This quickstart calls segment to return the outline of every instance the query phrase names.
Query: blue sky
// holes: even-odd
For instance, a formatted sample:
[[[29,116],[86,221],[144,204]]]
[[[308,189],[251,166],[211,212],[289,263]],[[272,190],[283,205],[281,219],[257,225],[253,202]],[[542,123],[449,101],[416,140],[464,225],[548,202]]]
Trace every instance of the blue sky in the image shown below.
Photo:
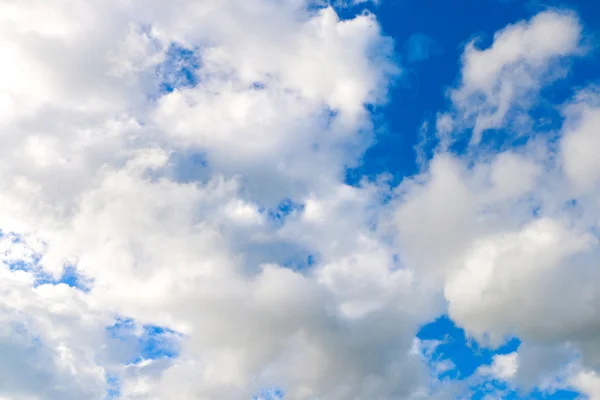
[[[600,399],[599,328],[600,188],[600,2],[588,0],[269,0],[177,1],[177,7],[161,1],[85,1],[74,7],[61,1],[0,2],[0,60],[0,100],[0,352],[0,398],[57,400],[146,399],[301,400]]]
[[[380,110],[381,133],[377,137],[376,143],[365,154],[362,165],[352,175],[359,176],[364,175],[375,176],[384,171],[392,173],[397,181],[416,172],[414,147],[419,141],[419,130],[424,122],[434,122],[436,113],[448,106],[446,91],[455,84],[460,71],[460,58],[466,43],[476,37],[482,49],[491,45],[494,33],[507,25],[530,17],[543,10],[553,8],[575,10],[580,16],[592,42],[600,28],[600,5],[593,1],[502,1],[498,0],[424,1],[414,1],[391,0],[382,2],[377,6],[369,7],[377,16],[385,33],[394,38],[396,52],[404,69],[403,74],[390,94],[390,102]],[[600,55],[597,50],[592,50],[587,56],[574,62],[568,76],[546,89],[544,94],[556,104],[567,101],[573,94],[574,90],[597,80],[597,68]],[[340,10],[341,15],[352,15],[364,6]],[[421,54],[420,61],[411,61],[411,54],[416,52]],[[554,110],[541,110],[546,114]],[[562,122],[556,121],[554,127]]]

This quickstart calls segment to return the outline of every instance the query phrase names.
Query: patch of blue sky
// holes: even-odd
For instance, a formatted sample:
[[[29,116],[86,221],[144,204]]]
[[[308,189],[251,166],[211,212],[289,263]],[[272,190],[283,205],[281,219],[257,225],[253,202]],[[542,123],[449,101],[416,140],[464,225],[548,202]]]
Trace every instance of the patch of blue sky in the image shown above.
[[[453,370],[444,371],[443,378],[460,379],[465,379],[473,375],[480,366],[491,365],[494,355],[501,354],[508,354],[515,351],[519,348],[520,342],[518,338],[508,338],[506,342],[501,346],[495,349],[490,348],[483,346],[473,339],[469,337],[464,330],[454,324],[454,323],[448,316],[442,316],[436,320],[422,327],[418,333],[417,337],[421,340],[426,341],[438,341],[439,343],[430,356],[433,362],[450,361],[454,366]]]
[[[168,328],[151,325],[140,325],[130,318],[117,318],[112,326],[107,327],[106,330],[111,338],[127,343],[134,349],[124,362],[126,364],[137,364],[144,360],[155,360],[165,358],[177,358],[179,355],[182,336],[176,332]]]
[[[376,1],[366,0],[362,1],[350,0],[327,0],[325,1],[315,1],[315,10],[327,6],[332,6],[341,20],[347,20],[355,18],[356,16],[367,12],[376,13],[379,18],[378,5]]]
[[[304,208],[304,204],[296,202],[293,199],[286,198],[281,200],[277,206],[264,211],[271,221],[283,224],[289,216],[298,214],[303,212]]]
[[[12,232],[6,232],[1,229],[0,230],[0,238],[8,237],[14,243],[18,243],[22,242],[22,240],[19,235],[16,234]]]
[[[105,400],[110,400],[119,398],[121,394],[121,383],[119,377],[116,375],[111,374],[107,374],[106,378],[106,382],[107,386]]]
[[[30,272],[36,268],[37,263],[33,263],[33,264],[28,261],[20,260],[6,260],[5,259],[4,264],[8,266],[11,271],[16,271],[18,270]]]
[[[27,259],[19,259],[15,258],[7,257],[3,260],[3,263],[8,266],[10,270],[19,270],[26,271],[30,272],[35,271],[40,269],[39,262],[41,258],[42,254],[33,252],[27,256]],[[10,232],[4,232],[0,230],[0,238],[6,238],[16,245],[24,242],[20,235]]]
[[[474,387],[470,388],[469,398],[472,400],[484,400],[495,399],[514,400],[523,398],[519,393],[509,387],[508,383],[498,380],[493,379],[484,382]]]
[[[431,341],[436,343],[432,352],[428,354],[430,368],[434,376],[439,380],[461,380],[473,384],[468,389],[468,398],[476,400],[500,399],[509,400],[517,399],[544,400],[570,400],[581,399],[579,393],[565,388],[545,391],[538,389],[525,393],[515,386],[499,380],[474,375],[480,367],[492,365],[494,355],[511,353],[518,350],[521,341],[516,338],[509,338],[503,345],[494,349],[483,346],[470,337],[447,316],[443,316],[432,322],[422,327],[417,336],[421,341]]]
[[[66,265],[60,277],[56,279],[42,269],[36,270],[36,279],[34,285],[35,287],[46,284],[50,284],[54,285],[65,284],[70,287],[80,290],[87,293],[91,290],[94,280],[79,273],[75,267],[71,265]]]
[[[174,358],[178,357],[180,349],[179,350],[180,345],[179,340],[174,339],[179,336],[173,331],[169,329],[156,326],[143,326],[144,333],[140,338],[140,353],[137,360],[145,359]]]
[[[206,156],[204,153],[196,151],[176,151],[171,154],[169,161],[170,174],[175,181],[185,183],[190,183],[207,182],[210,177],[210,173],[208,161]]]
[[[161,93],[169,93],[178,89],[196,86],[199,82],[198,71],[201,67],[201,59],[196,49],[189,49],[174,43],[170,45],[165,54],[165,59],[161,64],[157,66],[155,72],[159,78],[160,82],[160,89]]]
[[[94,281],[86,277],[79,273],[74,265],[65,265],[61,276],[57,279],[46,271],[41,263],[42,254],[34,252],[25,259],[7,259],[2,261],[12,271],[23,271],[31,273],[34,277],[34,288],[46,284],[56,285],[65,284],[69,286],[88,293]],[[24,241],[18,234],[0,232],[0,237],[8,237],[13,244],[18,244]]]
[[[252,400],[284,400],[285,398],[284,392],[281,389],[277,388],[268,388],[270,389],[265,389],[263,390],[257,395],[252,398]]]

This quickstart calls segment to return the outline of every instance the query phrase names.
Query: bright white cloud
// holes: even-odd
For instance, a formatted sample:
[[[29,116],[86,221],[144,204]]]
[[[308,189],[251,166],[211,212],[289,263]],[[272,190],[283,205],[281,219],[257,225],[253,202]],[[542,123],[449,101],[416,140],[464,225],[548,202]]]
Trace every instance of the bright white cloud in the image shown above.
[[[571,104],[566,107],[565,112],[567,119],[565,123],[564,134],[561,144],[562,153],[565,171],[568,177],[572,180],[578,191],[587,192],[597,187],[600,176],[600,166],[595,148],[596,150],[600,144],[600,94],[596,88],[590,88],[579,93]]]
[[[518,353],[514,352],[509,354],[501,354],[493,356],[492,366],[478,367],[478,373],[482,375],[489,375],[496,379],[503,380],[507,380],[513,378],[517,373],[519,366],[519,362]]]
[[[382,36],[375,16],[366,13],[342,22],[330,7],[310,11],[304,1],[179,1],[167,7],[163,1],[89,1],[4,1],[0,7],[0,53],[15,62],[2,64],[0,72],[2,146],[0,211],[3,233],[14,232],[27,241],[2,240],[4,303],[1,310],[7,325],[20,327],[1,340],[7,351],[0,395],[12,398],[105,398],[109,376],[119,381],[121,399],[248,399],[266,387],[283,387],[288,398],[406,398],[426,384],[425,366],[418,356],[409,354],[415,331],[428,315],[429,297],[414,285],[410,272],[395,265],[393,249],[376,227],[382,188],[376,185],[353,188],[343,184],[344,167],[353,163],[370,142],[371,121],[364,105],[385,102],[388,83],[397,73],[391,40]],[[129,342],[112,339],[105,328],[115,325],[115,317],[128,317],[140,324],[165,326],[182,334],[178,359],[149,359],[124,366],[123,354],[130,354]],[[38,275],[51,282],[60,278],[68,264],[92,283],[89,292],[50,283],[35,287]],[[318,262],[309,272],[283,268],[291,250],[314,256]],[[287,215],[285,223],[274,223],[269,211],[286,198],[304,206],[304,211]],[[179,87],[167,93],[159,91],[162,78]],[[195,62],[188,66],[176,51],[192,52]],[[190,68],[193,78],[177,78],[178,68]],[[186,157],[204,160],[184,171]],[[19,261],[27,271],[8,268]]]
[[[568,286],[561,278],[561,273],[568,274],[568,264],[574,255],[590,250],[595,240],[589,235],[566,229],[555,221],[539,219],[515,233],[506,233],[487,239],[475,242],[468,254],[460,271],[447,282],[445,292],[449,305],[450,315],[457,321],[480,333],[492,331],[504,335],[516,333],[523,337],[533,330],[535,335],[552,337],[563,329],[572,330],[581,323],[579,319],[590,317],[583,308],[580,313],[573,313],[583,299],[572,297],[575,303],[557,297],[553,294],[559,291],[565,295],[571,291],[576,295],[577,288]],[[531,315],[538,315],[545,314],[544,321],[531,320]]]

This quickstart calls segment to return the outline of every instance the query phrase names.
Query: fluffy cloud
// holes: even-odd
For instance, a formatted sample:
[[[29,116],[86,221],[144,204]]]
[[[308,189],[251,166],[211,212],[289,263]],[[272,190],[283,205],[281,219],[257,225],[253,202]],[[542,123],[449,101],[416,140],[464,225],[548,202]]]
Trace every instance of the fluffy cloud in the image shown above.
[[[3,324],[0,396],[17,399],[100,399],[108,395],[125,399],[236,399],[263,396],[267,388],[281,388],[288,399],[355,399],[443,398],[430,379],[427,365],[412,345],[419,326],[445,310],[473,335],[498,342],[508,334],[555,347],[570,341],[586,360],[598,352],[596,309],[600,301],[594,264],[598,250],[594,229],[598,216],[596,162],[587,149],[593,146],[597,103],[594,90],[585,91],[563,110],[567,119],[557,152],[543,139],[516,150],[459,157],[440,149],[422,173],[391,189],[385,179],[352,187],[344,183],[344,173],[371,143],[372,121],[367,105],[384,103],[390,83],[398,73],[391,40],[383,36],[375,17],[367,13],[341,21],[333,9],[301,0],[201,1],[55,1],[4,1],[0,6],[0,56],[13,61],[0,65],[0,193],[1,317]],[[527,97],[564,70],[555,61],[580,52],[581,26],[573,14],[547,12],[499,32],[487,51],[470,44],[464,52],[462,83],[451,95],[454,109],[437,123],[452,136],[454,127],[475,125],[475,135],[503,123],[515,103],[525,113]],[[173,342],[178,354],[132,357],[151,327],[164,327],[161,341]],[[498,357],[489,369],[495,377],[519,377],[516,355]],[[590,392],[587,377],[572,382]],[[536,363],[523,356],[523,364],[534,371]],[[127,331],[125,337],[113,334],[116,328]]]
[[[354,188],[343,184],[344,168],[354,163],[370,142],[371,121],[365,105],[384,102],[388,85],[398,71],[393,61],[392,42],[382,35],[375,17],[367,13],[342,22],[331,7],[313,8],[303,1],[179,1],[166,7],[163,2],[34,1],[2,3],[0,53],[15,62],[3,64],[0,73],[2,145],[0,212],[5,235],[2,319],[15,329],[6,333],[1,345],[7,350],[0,395],[12,398],[104,398],[107,392],[124,399],[144,398],[173,399],[250,398],[268,387],[283,387],[288,398],[405,398],[422,389],[428,375],[419,356],[409,354],[417,327],[427,318],[428,298],[415,286],[410,271],[395,264],[394,250],[376,226],[382,189],[377,184]],[[135,361],[124,359],[136,342],[109,334],[126,317],[139,326],[166,326],[175,332],[180,349],[178,358],[152,357]],[[61,285],[67,266],[74,266],[78,278],[90,287]],[[298,261],[310,257],[316,260],[303,268]],[[282,204],[296,204],[295,211],[282,209]]]
[[[571,104],[566,107],[565,112],[567,119],[564,136],[562,138],[561,146],[565,172],[576,187],[578,191],[588,192],[596,187],[600,176],[598,172],[599,168],[598,162],[593,151],[600,139],[600,133],[597,126],[600,121],[600,95],[597,88],[590,88],[579,93]]]
[[[518,354],[515,352],[510,354],[498,355],[493,356],[493,362],[491,366],[480,367],[478,370],[479,374],[486,375],[490,375],[496,379],[505,380],[509,379],[515,376],[518,370],[519,366]]]

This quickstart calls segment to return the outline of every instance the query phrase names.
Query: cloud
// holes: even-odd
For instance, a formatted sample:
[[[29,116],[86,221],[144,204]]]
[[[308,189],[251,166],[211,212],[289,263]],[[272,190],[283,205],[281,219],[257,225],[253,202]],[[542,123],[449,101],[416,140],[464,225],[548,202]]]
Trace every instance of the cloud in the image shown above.
[[[565,109],[566,119],[563,136],[561,142],[562,157],[566,174],[579,191],[588,191],[597,186],[597,182],[600,177],[598,173],[598,161],[593,150],[600,139],[600,133],[597,127],[600,120],[600,95],[597,88],[594,87],[581,91]]]
[[[306,1],[154,1],[90,1],[82,3],[35,0],[0,4],[0,54],[13,62],[0,65],[0,219],[1,223],[0,314],[3,326],[0,396],[18,399],[102,399],[108,394],[125,399],[237,399],[258,396],[269,388],[281,388],[287,399],[391,399],[448,396],[413,345],[419,326],[446,311],[471,334],[496,343],[509,334],[556,346],[568,341],[588,358],[597,352],[596,241],[591,226],[597,213],[595,163],[581,148],[593,143],[594,101],[576,99],[565,110],[566,121],[558,153],[544,140],[498,154],[458,156],[439,149],[420,174],[393,188],[383,179],[350,187],[344,180],[345,168],[356,164],[372,140],[373,122],[369,107],[387,102],[387,91],[400,69],[394,62],[393,41],[383,35],[375,16],[367,12],[342,21],[331,7],[313,7]],[[439,123],[449,134],[472,122],[478,131],[504,123],[510,108],[562,72],[552,60],[580,53],[581,26],[573,14],[548,12],[500,31],[490,49],[480,50],[471,45],[465,50],[461,85],[453,92],[451,117]],[[498,357],[491,369],[496,376],[513,377],[516,360]],[[73,287],[60,282],[68,270],[87,280],[89,288]]]
[[[584,53],[582,42],[582,27],[577,16],[570,12],[552,10],[539,13],[530,20],[510,25],[495,33],[492,45],[486,49],[478,49],[476,41],[471,41],[463,51],[461,76],[459,85],[449,93],[455,112],[454,118],[458,125],[473,129],[472,144],[478,144],[484,131],[505,127],[515,117],[509,115],[516,113],[526,118],[528,108],[535,102],[541,87],[565,75],[566,69],[562,67],[566,57]]]
[[[509,379],[525,393],[535,389],[550,392],[571,387],[593,396],[593,373],[588,376],[581,365],[595,365],[588,370],[595,371],[599,345],[594,335],[600,322],[595,312],[600,296],[597,286],[596,260],[598,255],[597,218],[598,179],[593,154],[598,103],[597,88],[592,85],[579,91],[563,105],[559,104],[564,120],[556,132],[536,132],[527,121],[541,100],[541,90],[568,72],[569,61],[582,54],[582,29],[577,17],[569,12],[545,11],[528,21],[511,25],[496,33],[491,47],[481,50],[472,43],[465,48],[460,84],[450,91],[451,107],[438,115],[437,125],[439,146],[418,175],[406,179],[395,190],[394,211],[395,239],[404,263],[412,267],[415,278],[442,287],[451,319],[485,346],[498,347],[508,338],[517,337],[523,342],[518,354],[499,356],[491,366],[481,368],[479,372],[497,379]],[[482,135],[488,128],[505,131],[499,150],[478,145]],[[473,129],[470,148],[462,152],[451,146],[465,129]],[[522,135],[522,144],[508,146],[512,135]],[[551,32],[559,32],[561,38],[553,41]]]
[[[514,352],[509,354],[501,354],[495,355],[491,366],[486,366],[478,368],[478,373],[482,375],[489,375],[496,379],[503,380],[507,380],[513,378],[517,373],[519,366],[518,352]]]
[[[2,3],[0,53],[15,61],[0,67],[2,146],[0,212],[3,232],[27,239],[28,247],[11,240],[4,243],[7,264],[3,269],[4,321],[24,328],[7,335],[2,395],[12,398],[103,399],[107,392],[121,398],[231,399],[250,398],[268,387],[281,387],[288,399],[323,398],[407,398],[427,385],[426,367],[419,357],[409,354],[414,334],[428,313],[430,297],[413,283],[410,271],[397,267],[393,249],[377,226],[385,186],[374,183],[352,188],[343,182],[345,168],[355,162],[370,143],[372,123],[366,104],[385,104],[389,84],[397,73],[391,40],[383,36],[374,15],[364,14],[341,21],[331,7],[316,9],[301,1],[179,1],[166,7],[162,1],[93,1],[82,3],[32,1]],[[316,256],[307,271],[283,266],[281,246]],[[56,283],[68,266],[91,281],[88,292]],[[300,206],[278,223],[273,223],[269,212],[286,200]],[[116,338],[109,333],[121,321],[129,321],[131,331]],[[36,271],[10,268],[8,263],[35,264]],[[147,333],[158,326],[178,339]],[[35,286],[36,273],[51,277],[46,284]],[[19,375],[10,372],[9,365],[18,366]]]

